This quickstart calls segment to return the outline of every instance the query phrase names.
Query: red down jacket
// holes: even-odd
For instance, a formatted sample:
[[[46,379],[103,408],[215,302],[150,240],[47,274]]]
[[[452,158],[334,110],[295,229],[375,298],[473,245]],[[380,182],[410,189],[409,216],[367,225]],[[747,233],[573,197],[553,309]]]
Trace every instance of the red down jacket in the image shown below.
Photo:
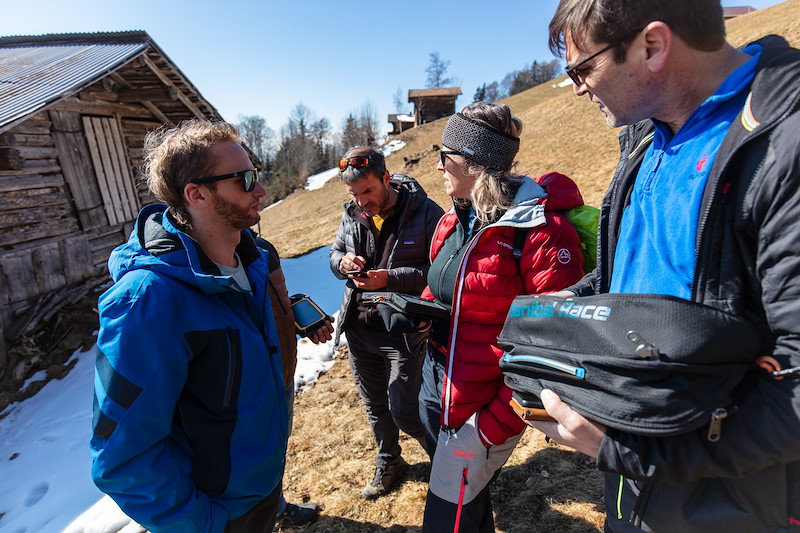
[[[583,259],[579,237],[570,222],[559,211],[583,205],[583,200],[575,183],[565,175],[552,172],[533,179],[526,177],[515,198],[514,205],[496,222],[478,231],[471,241],[460,265],[455,286],[442,396],[442,428],[457,428],[479,409],[478,430],[486,445],[500,444],[523,430],[526,425],[509,406],[511,391],[504,383],[498,364],[503,353],[496,343],[512,301],[516,295],[553,292],[574,284],[583,276]],[[451,209],[439,222],[431,246],[431,262],[436,257],[446,239],[453,233],[458,222],[455,212]],[[530,228],[519,263],[512,256],[517,228]],[[421,297],[434,299],[427,286]]]

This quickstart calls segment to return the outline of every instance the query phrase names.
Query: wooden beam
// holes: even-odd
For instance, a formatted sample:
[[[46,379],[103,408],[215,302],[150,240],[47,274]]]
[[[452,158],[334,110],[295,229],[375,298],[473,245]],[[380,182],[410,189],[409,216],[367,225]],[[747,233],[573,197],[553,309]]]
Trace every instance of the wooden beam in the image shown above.
[[[61,111],[70,111],[85,114],[91,114],[111,116],[117,114],[123,116],[141,118],[151,118],[150,112],[142,107],[122,104],[118,103],[98,102],[86,102],[73,97],[62,100],[54,109]]]
[[[115,71],[115,72],[110,73],[108,77],[112,78],[115,81],[121,86],[127,88],[131,88],[133,87],[127,80],[126,81],[122,75]]]
[[[21,155],[18,149],[11,147],[2,147],[0,150],[0,171],[5,170],[18,170],[24,168],[24,159]]]
[[[52,165],[46,167],[30,168],[15,170],[0,170],[0,177],[7,176],[18,176],[36,174],[58,173],[63,169],[58,165]]]
[[[63,187],[65,182],[62,175],[58,174],[34,174],[27,176],[21,176],[17,175],[10,177],[0,177],[0,193],[4,193],[29,189],[35,188],[52,187]]]
[[[167,86],[175,89],[178,99],[198,118],[203,119],[207,119],[206,115],[180,90],[175,84],[150,58],[143,54],[141,57],[145,65]]]
[[[142,101],[141,104],[150,111],[153,115],[155,117],[163,123],[171,127],[175,127],[175,123],[168,117],[153,103],[149,101]]]
[[[139,102],[145,100],[149,101],[156,100],[177,100],[177,94],[174,88],[155,87],[153,88],[141,88],[123,89],[118,92],[118,97],[120,102]]]

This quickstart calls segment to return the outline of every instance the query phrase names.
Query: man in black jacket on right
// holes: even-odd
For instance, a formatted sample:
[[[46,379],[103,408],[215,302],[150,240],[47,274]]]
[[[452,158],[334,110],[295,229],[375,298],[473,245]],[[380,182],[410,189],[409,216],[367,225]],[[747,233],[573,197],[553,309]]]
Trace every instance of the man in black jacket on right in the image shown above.
[[[800,53],[778,36],[769,36],[738,50],[726,42],[720,0],[561,0],[549,28],[551,49],[565,57],[576,95],[588,94],[613,127],[628,125],[620,135],[622,157],[602,205],[598,249],[598,268],[571,290],[579,296],[597,293],[668,294],[721,309],[747,319],[759,331],[762,349],[752,355],[754,371],[738,385],[718,442],[707,439],[708,427],[669,437],[644,436],[605,427],[580,416],[551,391],[542,391],[541,400],[557,422],[529,422],[553,439],[597,458],[598,467],[606,473],[607,531],[724,532],[800,532],[800,225]]]

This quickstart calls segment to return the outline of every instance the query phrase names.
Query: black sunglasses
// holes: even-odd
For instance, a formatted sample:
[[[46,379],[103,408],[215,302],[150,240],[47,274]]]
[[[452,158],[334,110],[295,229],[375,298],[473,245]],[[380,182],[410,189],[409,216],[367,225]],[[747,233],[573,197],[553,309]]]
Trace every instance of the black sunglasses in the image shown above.
[[[233,178],[241,178],[243,181],[243,185],[246,192],[251,192],[253,191],[258,180],[258,173],[257,169],[251,169],[249,170],[245,170],[223,175],[200,178],[193,180],[189,183],[200,184],[204,184],[218,181]]]
[[[577,87],[578,86],[582,85],[586,73],[581,72],[583,66],[590,61],[605,52],[622,44],[626,41],[632,38],[643,31],[644,27],[624,35],[621,39],[606,46],[582,61],[573,66],[566,65],[565,69],[566,73]]]
[[[441,165],[444,167],[448,158],[447,156],[452,155],[459,155],[463,156],[464,155],[457,151],[446,151],[442,150],[444,151],[440,151],[440,157]]]
[[[339,163],[339,168],[341,172],[345,171],[348,165],[357,168],[362,168],[372,164],[378,165],[372,160],[379,154],[373,154],[370,156],[355,156],[348,158],[341,159]]]

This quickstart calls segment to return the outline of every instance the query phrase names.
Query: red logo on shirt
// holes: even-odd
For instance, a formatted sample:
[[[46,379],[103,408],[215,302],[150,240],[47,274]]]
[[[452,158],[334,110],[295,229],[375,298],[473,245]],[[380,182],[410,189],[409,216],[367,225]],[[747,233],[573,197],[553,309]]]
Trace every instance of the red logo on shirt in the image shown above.
[[[698,171],[703,171],[703,169],[706,164],[707,163],[710,156],[702,156],[698,161],[696,167]]]

